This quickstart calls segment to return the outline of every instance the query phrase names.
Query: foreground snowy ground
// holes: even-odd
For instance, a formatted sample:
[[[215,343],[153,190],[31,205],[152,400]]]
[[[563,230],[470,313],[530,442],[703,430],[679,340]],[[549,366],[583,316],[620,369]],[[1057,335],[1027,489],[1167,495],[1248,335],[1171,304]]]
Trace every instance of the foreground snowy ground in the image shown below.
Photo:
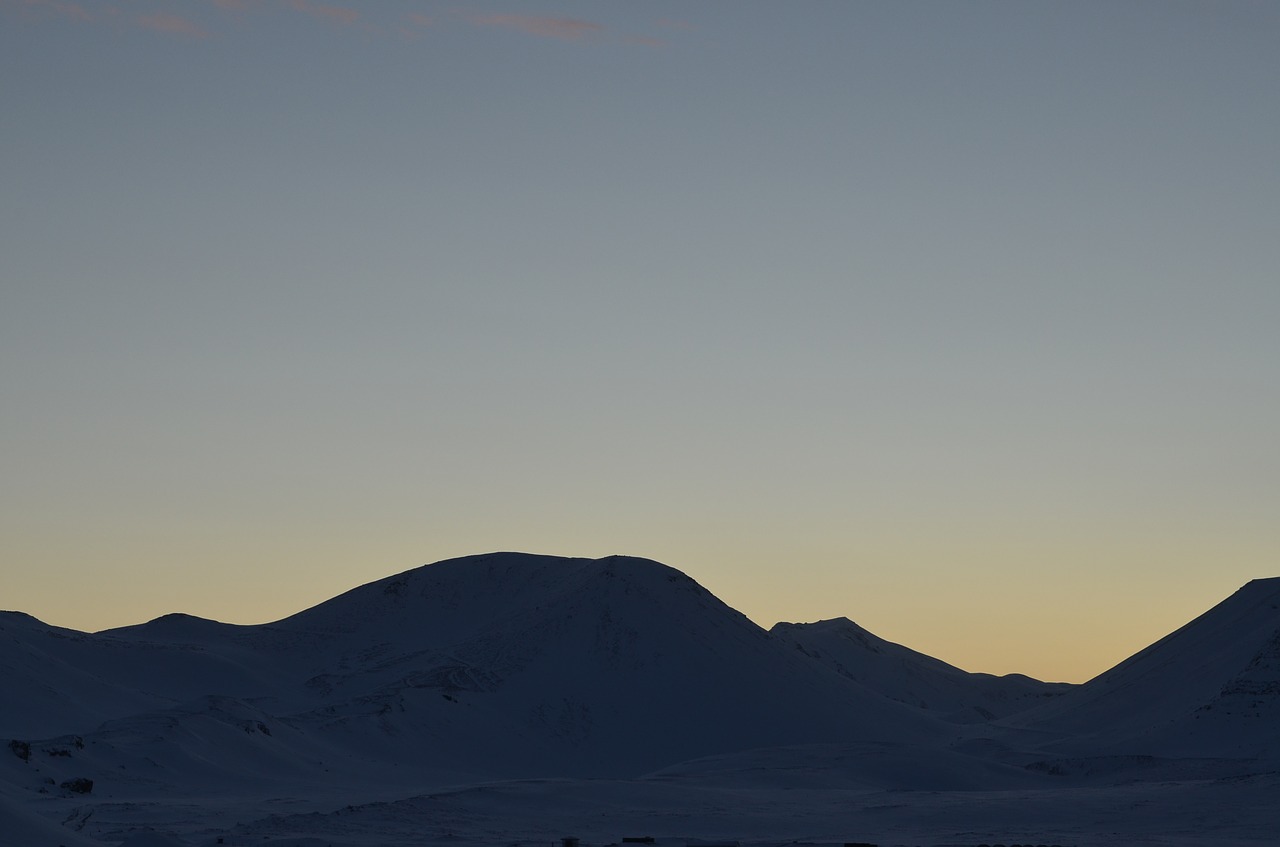
[[[809,788],[785,789],[725,787],[658,780],[527,780],[448,788],[393,802],[334,807],[339,798],[283,798],[228,805],[212,802],[105,802],[90,807],[54,800],[45,811],[70,822],[70,828],[106,844],[167,844],[283,847],[453,845],[548,844],[565,836],[579,837],[586,846],[619,843],[623,837],[651,836],[663,843],[739,841],[744,845],[868,842],[883,845],[1158,845],[1162,847],[1259,847],[1276,844],[1280,833],[1280,776],[1271,774],[1234,780],[1007,791],[879,791]],[[84,844],[68,832],[61,844]],[[0,839],[0,843],[18,845],[39,842]]]

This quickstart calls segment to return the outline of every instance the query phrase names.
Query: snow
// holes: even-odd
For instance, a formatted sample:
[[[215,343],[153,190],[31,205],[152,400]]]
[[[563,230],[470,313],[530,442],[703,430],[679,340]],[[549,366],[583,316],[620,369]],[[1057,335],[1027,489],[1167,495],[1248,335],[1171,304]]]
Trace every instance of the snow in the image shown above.
[[[1011,718],[1011,725],[1033,729],[1059,738],[1046,748],[1074,752],[1104,749],[1115,752],[1200,757],[1216,755],[1255,758],[1273,763],[1280,758],[1280,578],[1254,580],[1190,623],[1054,702]]]
[[[982,722],[1028,709],[1071,689],[1071,685],[1046,683],[1018,674],[1002,676],[968,673],[946,663],[876,636],[845,617],[809,624],[778,623],[770,633],[793,644],[805,654],[822,662],[843,675],[889,698],[942,714],[948,720],[965,723]]]
[[[591,560],[499,553],[442,562],[379,580],[273,624],[245,628],[177,614],[96,635],[52,627],[20,613],[0,613],[0,740],[0,845],[254,845],[541,844],[572,834],[591,847],[645,834],[669,845],[698,839],[755,845],[789,843],[1262,845],[1280,839],[1280,814],[1273,801],[1280,779],[1280,580],[1258,580],[1188,625],[1083,687],[1053,685],[1026,678],[970,674],[869,633],[847,619],[761,629],[682,573],[659,563],[625,557]],[[88,794],[67,787],[80,777],[94,782]]]

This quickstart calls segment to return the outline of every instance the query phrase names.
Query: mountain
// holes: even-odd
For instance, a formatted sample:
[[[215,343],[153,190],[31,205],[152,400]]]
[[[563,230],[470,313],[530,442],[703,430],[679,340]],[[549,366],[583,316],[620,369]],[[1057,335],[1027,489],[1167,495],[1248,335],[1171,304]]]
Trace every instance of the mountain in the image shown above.
[[[374,582],[273,625],[263,635],[298,672],[295,682],[315,694],[316,706],[298,718],[376,746],[391,738],[396,748],[430,749],[434,755],[503,773],[634,774],[696,755],[780,744],[882,737],[919,740],[945,737],[946,727],[807,662],[682,573],[653,561],[619,556],[594,561],[508,553],[447,561]],[[326,644],[320,653],[305,645]]]
[[[94,669],[104,663],[106,650],[95,636],[71,630],[50,626],[24,613],[0,611],[0,676],[5,682],[5,696],[0,705],[0,736],[12,738],[38,737],[66,731],[68,727],[91,727],[105,719],[156,706],[158,699],[101,677]]]
[[[235,640],[226,633],[253,630],[175,614],[139,627],[93,634],[52,626],[23,613],[0,612],[0,671],[6,683],[6,699],[0,707],[0,735],[19,738],[86,732],[105,721],[173,705],[210,693],[228,696],[263,696],[276,689],[276,670],[250,649],[235,649]],[[205,641],[218,646],[215,650],[182,635],[177,629],[190,627],[192,621],[212,634]]]
[[[1203,844],[1202,819],[1234,844],[1268,844],[1276,830],[1261,799],[1274,794],[1280,702],[1280,580],[1258,580],[1190,624],[1082,687],[1050,685],[1024,677],[974,675],[875,636],[846,619],[760,628],[679,571],[649,560],[615,556],[597,560],[498,553],[439,562],[369,583],[283,620],[257,626],[235,626],[178,614],[93,635],[50,626],[22,613],[0,613],[0,845],[273,843],[279,845],[421,844],[424,830],[440,841],[517,842],[529,834],[509,822],[527,819],[541,837],[575,822],[602,838],[619,824],[722,839],[748,819],[785,838],[816,837],[808,821],[826,819],[821,840],[834,841],[892,817],[893,843],[920,843],[918,809],[931,808],[932,843],[1009,843],[1009,822],[1058,821],[1018,835],[1039,843],[1084,843],[1088,831],[1120,832],[1139,806],[1146,844]],[[1173,840],[1149,840],[1148,829],[1179,820]]]
[[[1036,706],[1071,689],[1073,685],[1045,683],[1019,674],[1000,676],[967,672],[934,658],[878,637],[844,617],[807,624],[778,623],[770,630],[771,634],[850,679],[891,699],[909,704],[954,722],[963,723],[985,722]]]
[[[0,711],[0,725],[14,737],[80,734],[95,751],[109,744],[121,757],[138,756],[160,762],[188,760],[232,783],[235,757],[213,769],[213,757],[187,743],[222,727],[277,727],[275,738],[256,742],[285,752],[259,751],[271,761],[326,761],[343,769],[383,761],[388,771],[485,775],[634,775],[692,757],[774,745],[878,740],[932,744],[952,734],[945,724],[848,679],[772,637],[681,572],[649,560],[621,557],[593,560],[504,553],[446,561],[370,583],[274,624],[239,628],[178,614],[96,635],[58,631],[23,617],[0,661],[23,672],[23,693]],[[159,736],[185,752],[171,756],[137,749]],[[79,704],[74,710],[45,710],[58,701]],[[264,768],[293,780],[295,768]]]
[[[1047,705],[1010,718],[1009,725],[1049,734],[1054,740],[1044,746],[1050,750],[1083,753],[1191,757],[1219,757],[1258,758],[1280,764],[1280,578],[1255,580],[1186,625],[1080,687]]]

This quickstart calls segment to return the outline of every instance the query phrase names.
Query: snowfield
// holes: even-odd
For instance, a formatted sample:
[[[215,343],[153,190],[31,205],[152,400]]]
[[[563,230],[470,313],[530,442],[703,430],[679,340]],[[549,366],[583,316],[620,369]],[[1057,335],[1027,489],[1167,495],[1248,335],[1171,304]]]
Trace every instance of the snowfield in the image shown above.
[[[260,626],[233,626],[179,614],[95,635],[54,627],[17,612],[0,612],[0,847],[194,847],[198,845],[546,845],[571,836],[592,847],[648,836],[658,844],[1103,845],[1276,845],[1280,835],[1280,579],[1256,580],[1188,625],[1081,687],[968,673],[869,633],[845,619],[762,630],[681,572],[652,561],[622,557],[590,560],[503,553],[445,561],[370,583],[289,618]]]

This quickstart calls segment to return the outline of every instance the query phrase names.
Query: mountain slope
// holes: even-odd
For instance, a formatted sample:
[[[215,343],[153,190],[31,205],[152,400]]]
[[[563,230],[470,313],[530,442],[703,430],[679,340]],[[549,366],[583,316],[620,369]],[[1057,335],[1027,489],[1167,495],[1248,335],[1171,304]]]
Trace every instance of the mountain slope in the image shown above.
[[[1170,756],[1232,756],[1280,759],[1280,578],[1255,580],[1186,625],[1051,704],[1010,719],[1009,725],[1051,733],[1059,739],[1051,749]]]
[[[29,808],[29,799],[19,794],[10,792],[0,785],[0,844],[27,847],[102,847],[102,842],[91,839],[42,816]]]
[[[257,740],[263,756],[295,755],[279,749],[285,737],[298,756],[347,769],[382,761],[390,771],[453,772],[470,776],[563,775],[635,775],[688,758],[768,746],[822,742],[890,741],[921,745],[950,739],[953,729],[815,662],[755,625],[681,572],[649,560],[620,557],[592,560],[505,553],[446,561],[378,580],[273,624],[244,628],[177,615],[92,636],[28,627],[29,642],[3,655],[28,655],[33,643],[50,656],[56,642],[67,661],[38,668],[39,655],[23,665],[50,701],[102,701],[102,706],[36,720],[36,697],[0,706],[0,718],[29,735],[82,734],[91,750],[113,749],[121,762],[132,756],[167,761],[154,747],[156,740],[192,750],[192,725],[217,734],[234,725],[214,704],[229,702],[287,730],[271,741]],[[76,676],[93,668],[90,683]],[[290,766],[267,769],[286,776]]]
[[[1168,798],[1168,784],[1205,785],[1200,812],[1219,809],[1247,782],[1260,797],[1273,786],[1280,724],[1280,580],[1260,580],[1107,674],[1024,712],[1014,709],[1060,689],[1027,678],[974,675],[878,638],[845,619],[762,630],[684,574],[652,561],[622,557],[591,560],[502,553],[446,561],[378,580],[273,624],[235,627],[180,614],[94,635],[51,627],[18,612],[0,614],[0,733],[25,742],[0,747],[0,845],[11,830],[26,844],[117,844],[169,831],[203,844],[220,832],[293,844],[370,843],[370,820],[404,843],[419,843],[423,816],[444,840],[484,824],[441,815],[441,791],[483,799],[537,783],[548,795],[626,785],[615,811],[644,810],[628,820],[646,827],[691,790],[706,798],[704,812],[732,799],[734,825],[757,810],[757,797],[791,811],[797,791],[846,816],[849,797],[864,798],[858,825],[898,808],[912,833],[919,803],[943,797],[947,821],[985,795],[1000,794],[1018,808],[1059,788],[1065,821],[1077,814],[1079,791],[1111,799],[1120,786],[1142,785],[1122,807],[1147,803],[1147,790]],[[779,833],[812,835],[811,824],[787,811]],[[1231,819],[1212,820],[1213,831],[1231,831]],[[1251,813],[1250,839],[1267,812]],[[1007,826],[1011,804],[994,817]],[[1168,799],[1159,816],[1182,808]]]
[[[0,734],[14,739],[88,732],[103,721],[174,705],[208,694],[236,697],[267,697],[277,695],[278,671],[242,639],[253,628],[232,626],[175,614],[144,625],[92,634],[51,626],[23,613],[0,612],[0,676],[5,680],[6,696],[0,707]],[[204,631],[203,643],[178,631],[194,628]]]
[[[1040,704],[1071,689],[1072,685],[1046,683],[1018,674],[1003,676],[969,673],[946,663],[876,636],[845,617],[808,624],[779,623],[770,630],[771,634],[849,678],[888,697],[917,707],[958,723],[977,723],[1016,713]]]
[[[97,638],[91,635],[48,625],[29,615],[13,612],[0,612],[0,678],[4,679],[5,695],[0,707],[0,736],[20,739],[76,731],[86,731],[109,717],[116,717],[159,705],[163,700],[122,685],[100,673],[99,668],[111,664]]]
[[[804,659],[678,571],[652,561],[622,557],[593,560],[496,554],[439,563],[362,587],[275,625],[276,634],[306,641],[320,638],[341,652],[305,682],[340,712],[362,703],[365,712],[338,714],[331,705],[309,717],[335,716],[347,729],[372,735],[370,710],[398,744],[428,743],[436,750],[472,759],[498,759],[503,767],[526,773],[636,773],[693,756],[763,746],[823,740],[943,738],[946,728]],[[461,749],[457,742],[482,733],[486,743]]]
[[[0,615],[0,668],[13,683],[0,708],[0,731],[18,739],[80,734],[105,767],[141,756],[183,770],[184,755],[215,763],[219,781],[234,783],[238,757],[200,753],[200,738],[226,737],[218,749],[243,749],[246,766],[288,780],[320,760],[334,773],[379,773],[400,778],[636,775],[691,759],[784,745],[878,743],[946,747],[967,731],[954,724],[998,718],[1005,750],[1028,745],[1062,755],[1246,756],[1275,749],[1280,665],[1280,580],[1258,580],[1200,618],[1085,686],[1068,691],[1026,678],[973,675],[870,634],[846,619],[762,630],[681,572],[649,560],[621,557],[596,560],[502,553],[444,561],[373,582],[270,625],[231,626],[180,615],[93,635],[50,627],[22,614]],[[270,740],[253,734],[258,722],[278,729]],[[1022,713],[1025,704],[1051,700]]]

